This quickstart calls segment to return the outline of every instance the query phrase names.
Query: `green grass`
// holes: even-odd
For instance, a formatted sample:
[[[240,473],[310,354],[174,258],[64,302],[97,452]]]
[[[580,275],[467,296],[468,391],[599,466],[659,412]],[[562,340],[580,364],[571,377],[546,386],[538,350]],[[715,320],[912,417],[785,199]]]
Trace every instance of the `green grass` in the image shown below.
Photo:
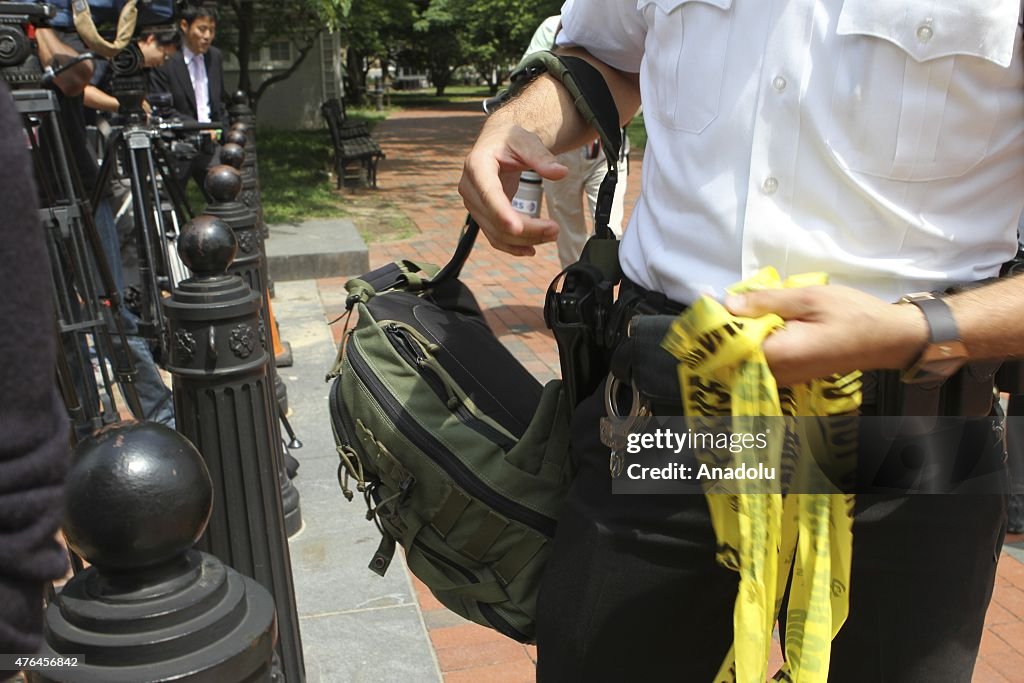
[[[627,127],[627,135],[629,139],[632,151],[641,152],[645,149],[647,139],[647,134],[644,122],[643,112],[637,114]]]
[[[332,149],[329,134],[324,130],[292,131],[260,130],[257,135],[262,206],[266,223],[293,223],[309,218],[344,215],[344,198],[335,189],[335,185],[330,176]]]
[[[433,88],[411,91],[390,91],[390,103],[393,108],[427,108],[454,103],[479,102],[491,96],[490,91],[486,86],[459,86],[453,85],[446,88],[444,96],[436,96]]]

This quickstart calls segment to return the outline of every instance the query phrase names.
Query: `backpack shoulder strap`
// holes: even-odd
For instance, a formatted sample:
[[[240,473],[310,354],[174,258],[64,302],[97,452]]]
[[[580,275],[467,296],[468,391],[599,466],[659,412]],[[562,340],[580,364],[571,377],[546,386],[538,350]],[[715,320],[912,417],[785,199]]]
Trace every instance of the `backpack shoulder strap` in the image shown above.
[[[511,98],[531,81],[543,73],[548,73],[558,79],[570,94],[579,113],[588,124],[594,127],[602,144],[608,167],[608,171],[599,190],[595,218],[595,233],[601,239],[615,239],[609,225],[614,192],[618,176],[617,169],[623,143],[622,130],[619,124],[619,112],[603,75],[587,61],[578,57],[559,55],[549,51],[541,51],[531,55],[511,77],[512,85],[505,100]]]

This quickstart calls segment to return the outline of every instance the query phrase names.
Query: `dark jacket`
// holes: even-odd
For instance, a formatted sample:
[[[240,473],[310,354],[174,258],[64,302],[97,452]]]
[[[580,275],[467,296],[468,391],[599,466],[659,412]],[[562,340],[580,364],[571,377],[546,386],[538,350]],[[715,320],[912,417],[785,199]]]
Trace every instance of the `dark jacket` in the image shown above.
[[[9,322],[0,333],[0,434],[0,654],[36,653],[42,632],[44,588],[47,582],[61,577],[66,569],[66,555],[55,536],[62,516],[63,479],[69,458],[67,416],[56,390],[54,365],[57,352],[52,304],[53,296],[46,246],[37,208],[37,196],[22,126],[6,86],[0,82],[0,217],[0,318]],[[0,681],[13,672],[0,670]]]
[[[186,122],[197,122],[197,112],[195,96],[188,68],[185,63],[184,49],[181,49],[162,66],[150,72],[150,93],[170,93],[173,99],[172,110]],[[218,48],[211,46],[205,56],[211,114],[211,121],[227,127],[229,123],[224,92],[223,54]]]

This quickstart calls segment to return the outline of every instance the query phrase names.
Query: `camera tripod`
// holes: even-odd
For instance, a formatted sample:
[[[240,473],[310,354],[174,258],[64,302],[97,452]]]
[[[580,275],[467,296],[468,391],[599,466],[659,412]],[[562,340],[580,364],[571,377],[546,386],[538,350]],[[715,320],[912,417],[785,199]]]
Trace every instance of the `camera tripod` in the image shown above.
[[[57,381],[73,424],[73,438],[80,438],[105,425],[120,420],[117,386],[130,413],[137,418],[142,419],[142,409],[134,383],[136,372],[130,354],[121,314],[121,301],[110,270],[93,217],[93,209],[85,198],[81,180],[70,158],[70,145],[58,119],[59,103],[53,91],[38,89],[19,89],[12,93],[24,126],[25,136],[30,148],[40,195],[40,218],[45,232],[53,284],[56,329],[60,342],[57,363]]]
[[[140,334],[148,340],[158,363],[166,360],[168,347],[167,332],[161,305],[164,292],[173,292],[177,283],[191,275],[178,256],[175,246],[181,223],[195,216],[179,186],[174,182],[171,152],[162,137],[167,131],[175,132],[186,129],[184,125],[171,123],[148,124],[141,103],[145,93],[145,76],[139,73],[115,76],[112,89],[128,119],[126,124],[114,130],[104,148],[102,165],[94,196],[95,202],[106,192],[119,162],[128,181],[136,242],[139,251],[138,266],[140,296],[137,302]]]

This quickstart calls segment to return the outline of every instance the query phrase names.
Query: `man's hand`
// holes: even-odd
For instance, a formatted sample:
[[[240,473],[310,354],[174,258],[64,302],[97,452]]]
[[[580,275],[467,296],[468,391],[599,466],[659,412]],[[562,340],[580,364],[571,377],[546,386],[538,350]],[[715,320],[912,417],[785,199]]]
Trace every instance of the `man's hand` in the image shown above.
[[[510,201],[517,189],[520,173],[524,170],[533,170],[546,179],[557,180],[563,178],[569,170],[559,163],[537,136],[510,122],[503,122],[492,119],[487,123],[466,159],[459,189],[466,207],[479,224],[490,243],[497,249],[518,256],[535,255],[535,245],[553,241],[557,237],[558,225],[552,220],[526,216],[513,209]]]
[[[536,245],[556,240],[558,225],[550,220],[525,217],[510,206],[522,170],[532,170],[548,180],[559,180],[567,175],[568,169],[557,162],[553,154],[581,146],[597,137],[594,129],[584,121],[567,90],[548,73],[536,79],[488,119],[477,141],[466,160],[459,190],[466,206],[494,247],[517,256],[534,255]],[[602,73],[620,113],[620,123],[628,121],[639,106],[639,75],[616,71],[577,47],[559,52],[587,60]]]
[[[755,317],[774,312],[786,321],[785,327],[769,336],[763,346],[768,363],[780,386],[787,386],[834,373],[878,369],[899,369],[907,367],[917,358],[928,339],[928,325],[917,306],[890,304],[851,288],[840,286],[823,286],[802,288],[767,290],[727,297],[725,305],[735,315]]]

